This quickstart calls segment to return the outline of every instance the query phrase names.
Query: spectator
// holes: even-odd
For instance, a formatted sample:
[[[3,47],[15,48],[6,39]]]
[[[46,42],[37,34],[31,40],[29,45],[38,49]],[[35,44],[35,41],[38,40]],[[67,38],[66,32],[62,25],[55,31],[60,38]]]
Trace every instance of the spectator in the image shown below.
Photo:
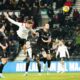
[[[9,50],[11,55],[16,55],[18,53],[19,49],[19,44],[18,39],[16,35],[13,30],[10,31],[9,40]]]
[[[77,26],[79,16],[79,12],[76,8],[75,10],[74,8],[73,15],[74,26]]]
[[[23,19],[26,15],[27,17],[29,13],[29,7],[27,3],[26,4],[26,0],[21,0],[23,1],[20,0],[18,3],[18,8],[20,11],[20,15]]]
[[[47,9],[47,14],[49,18],[52,18],[53,14],[54,16],[54,11],[52,6],[48,6]]]
[[[17,6],[16,1],[17,0],[6,0],[4,4],[5,8],[5,9],[12,10],[16,9],[16,4]]]
[[[60,26],[64,26],[65,24],[65,17],[66,17],[64,13],[61,11],[58,13],[58,15]]]
[[[45,6],[44,7],[51,5],[52,7],[53,1],[54,0],[41,0],[41,6]]]
[[[61,8],[64,4],[66,0],[56,0],[56,9],[57,9]]]
[[[72,0],[67,0],[64,4],[64,6],[67,6],[71,7],[73,3]]]
[[[27,2],[26,3],[30,6],[28,7],[33,7],[33,3],[34,4],[36,0],[25,0],[23,0]]]
[[[40,1],[39,0],[35,0],[34,4],[32,5],[35,6],[33,5],[37,6],[39,10],[40,6]]]

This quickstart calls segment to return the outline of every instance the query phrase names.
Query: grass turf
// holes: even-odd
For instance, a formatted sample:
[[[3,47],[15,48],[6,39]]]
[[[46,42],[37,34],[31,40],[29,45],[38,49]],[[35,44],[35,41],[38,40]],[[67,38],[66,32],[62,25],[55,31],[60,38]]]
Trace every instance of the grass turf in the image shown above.
[[[49,74],[45,73],[41,73],[41,75],[40,75],[37,73],[30,73],[26,76],[24,76],[24,73],[4,73],[3,75],[6,77],[4,79],[0,78],[0,80],[80,80],[80,73],[47,73]]]

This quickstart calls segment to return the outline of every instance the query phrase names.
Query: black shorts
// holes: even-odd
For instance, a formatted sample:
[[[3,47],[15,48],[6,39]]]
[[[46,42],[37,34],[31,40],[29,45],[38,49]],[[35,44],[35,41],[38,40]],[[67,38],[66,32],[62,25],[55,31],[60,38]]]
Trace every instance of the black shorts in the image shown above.
[[[37,45],[39,47],[37,47],[39,51],[45,51],[48,55],[50,53],[49,50],[50,52],[49,47],[49,45],[47,44],[42,43]]]
[[[20,38],[17,34],[17,38],[18,40],[20,45],[23,46],[26,42],[28,40]]]
[[[21,39],[20,37],[19,42],[19,43],[22,47],[26,42],[26,40],[25,39]]]
[[[40,46],[39,46],[36,44],[32,46],[32,56],[34,56],[36,58],[40,58],[41,56],[40,52],[41,54],[41,50]]]

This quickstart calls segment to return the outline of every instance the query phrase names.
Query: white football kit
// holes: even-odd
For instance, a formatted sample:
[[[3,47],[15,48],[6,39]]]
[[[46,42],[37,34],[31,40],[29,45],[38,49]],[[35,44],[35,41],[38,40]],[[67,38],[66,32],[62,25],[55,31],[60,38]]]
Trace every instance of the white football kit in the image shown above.
[[[59,46],[56,52],[56,56],[60,55],[60,58],[64,57],[65,59],[66,55],[66,53],[69,58],[69,53],[67,47],[64,45],[60,45],[62,46]]]
[[[8,17],[8,20],[12,23],[18,26],[19,28],[17,31],[18,38],[19,37],[22,39],[26,39],[27,41],[28,33],[30,30],[31,29],[28,29],[24,26],[26,26],[25,23],[23,23],[17,22]]]
[[[27,25],[24,23],[17,22],[8,17],[8,20],[12,23],[20,27],[19,28],[17,31],[17,34],[19,38],[27,40],[29,31],[31,30],[29,28],[28,30],[25,26]],[[28,55],[31,59],[32,57],[32,50],[30,44],[31,43],[27,41],[26,43]]]

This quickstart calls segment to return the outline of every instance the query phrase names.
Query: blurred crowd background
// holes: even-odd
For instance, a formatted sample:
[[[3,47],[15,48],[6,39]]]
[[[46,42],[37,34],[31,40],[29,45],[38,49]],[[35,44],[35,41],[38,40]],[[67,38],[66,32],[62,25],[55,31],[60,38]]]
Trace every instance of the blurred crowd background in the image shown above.
[[[56,39],[63,39],[65,42],[66,46],[67,46],[71,57],[70,60],[80,60],[80,41],[79,43],[80,37],[79,39],[80,35],[80,13],[78,9],[76,8],[76,4],[77,0],[0,0],[0,23],[3,23],[4,24],[6,28],[5,33],[6,33],[9,45],[7,50],[9,54],[9,60],[15,60],[16,57],[19,57],[20,52],[21,48],[21,47],[18,40],[16,35],[16,31],[18,28],[17,26],[11,23],[4,17],[4,13],[7,12],[8,12],[9,16],[16,21],[23,22],[24,22],[29,19],[33,20],[34,22],[33,29],[34,27],[34,29],[42,26],[46,23],[49,23],[50,27],[50,29],[52,36],[52,43],[51,41],[52,45],[54,43]],[[33,53],[35,47],[34,47],[36,43],[36,41],[35,37],[33,38],[29,33],[29,38],[27,39],[30,39],[31,43],[31,44],[33,47]],[[65,6],[68,5],[69,7],[69,11],[67,12],[63,11],[63,7]],[[51,52],[53,55],[53,56],[52,60],[56,60],[55,58],[55,54],[53,49],[52,48],[54,47],[51,47]]]

